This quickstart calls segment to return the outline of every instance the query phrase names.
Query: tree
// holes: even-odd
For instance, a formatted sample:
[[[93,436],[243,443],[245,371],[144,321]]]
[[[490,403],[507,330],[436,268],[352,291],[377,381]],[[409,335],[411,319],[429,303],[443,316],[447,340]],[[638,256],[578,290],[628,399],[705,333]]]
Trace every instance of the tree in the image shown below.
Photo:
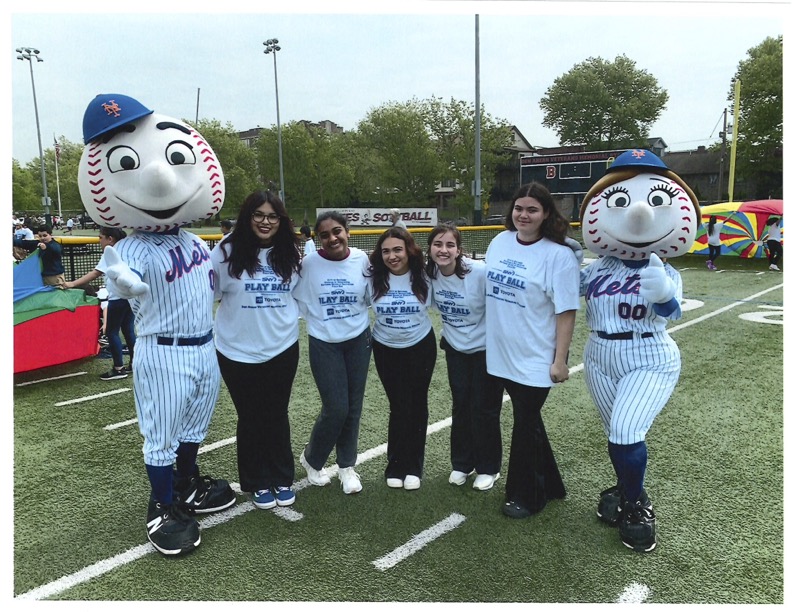
[[[621,54],[612,62],[596,57],[575,65],[571,70],[556,79],[540,101],[540,108],[546,113],[542,125],[555,130],[562,145],[585,145],[595,149],[607,150],[647,141],[649,129],[665,108],[668,98],[666,90],[662,89],[655,78],[644,70],[638,70],[634,61]]]
[[[374,157],[380,197],[380,201],[395,205],[408,204],[425,205],[433,200],[435,187],[443,171],[426,125],[424,110],[419,102],[413,100],[405,103],[389,103],[371,110],[358,127],[362,142]]]
[[[429,132],[436,151],[441,162],[442,171],[441,178],[450,180],[460,186],[455,193],[455,202],[461,210],[471,211],[474,198],[471,192],[471,185],[475,178],[475,108],[474,104],[452,98],[449,103],[443,102],[442,98],[433,97],[424,103],[424,112]],[[504,120],[494,120],[481,106],[480,113],[480,165],[482,188],[482,194],[489,193],[494,183],[497,167],[508,162],[509,154],[506,148],[512,144],[512,135],[509,127]]]
[[[783,44],[782,35],[775,38],[768,37],[758,45],[748,50],[748,59],[739,62],[729,97],[732,102],[732,115],[734,111],[734,81],[740,79],[740,101],[737,142],[736,167],[736,178],[754,184],[756,191],[746,195],[746,199],[774,197],[782,197],[783,94],[782,75]]]

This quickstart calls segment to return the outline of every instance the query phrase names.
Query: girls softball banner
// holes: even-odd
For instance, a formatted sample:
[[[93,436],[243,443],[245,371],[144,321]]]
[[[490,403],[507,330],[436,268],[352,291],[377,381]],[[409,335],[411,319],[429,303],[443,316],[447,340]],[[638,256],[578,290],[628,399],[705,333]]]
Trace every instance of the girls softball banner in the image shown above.
[[[727,217],[721,233],[722,255],[749,258],[757,257],[762,258],[768,255],[762,239],[767,220],[770,216],[779,216],[784,212],[779,202],[776,214],[762,210],[754,212],[745,212],[751,208],[746,206],[741,202],[730,202],[701,207],[702,223],[698,229],[696,239],[690,252],[696,254],[708,255],[707,226],[710,216],[716,214],[720,221]],[[783,220],[781,225],[783,233]]]
[[[385,208],[316,208],[317,216],[326,211],[334,210],[345,216],[350,226],[371,227],[380,227],[392,225],[390,209]],[[437,208],[402,208],[398,210],[400,217],[407,227],[433,227],[438,224]]]

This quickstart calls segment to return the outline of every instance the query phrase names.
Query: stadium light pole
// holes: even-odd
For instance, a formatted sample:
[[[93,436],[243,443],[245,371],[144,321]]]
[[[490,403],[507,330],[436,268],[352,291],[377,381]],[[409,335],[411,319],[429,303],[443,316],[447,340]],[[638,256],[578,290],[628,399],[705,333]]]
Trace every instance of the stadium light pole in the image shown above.
[[[279,100],[278,87],[277,68],[276,53],[281,50],[277,38],[269,39],[263,43],[265,47],[264,54],[272,53],[273,56],[274,68],[276,106],[277,133],[278,139],[279,165],[280,175],[280,187],[279,194],[281,201],[286,205],[283,166],[282,141],[281,136],[281,129],[279,113]]]
[[[44,210],[46,222],[50,226],[52,222],[50,208],[50,200],[48,193],[46,180],[45,165],[41,138],[39,116],[37,106],[37,102],[33,70],[33,62],[43,62],[39,50],[31,47],[21,47],[16,49],[17,59],[29,62],[35,116],[40,160],[40,170],[43,192],[42,202]]]

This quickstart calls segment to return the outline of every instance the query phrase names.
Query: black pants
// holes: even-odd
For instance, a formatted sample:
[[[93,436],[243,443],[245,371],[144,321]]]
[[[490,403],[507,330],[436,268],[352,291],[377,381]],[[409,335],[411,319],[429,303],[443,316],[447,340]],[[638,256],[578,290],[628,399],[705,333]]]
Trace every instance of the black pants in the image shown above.
[[[721,245],[708,245],[709,249],[709,253],[708,260],[714,262],[717,257],[721,255]]]
[[[566,492],[541,416],[541,409],[548,395],[550,389],[523,385],[504,379],[504,386],[511,399],[513,409],[514,419],[506,487],[506,499],[517,503],[534,512],[540,512],[549,500],[565,498]]]
[[[294,460],[292,451],[288,413],[290,396],[299,358],[299,347],[297,342],[270,361],[260,363],[244,363],[231,360],[218,351],[217,355],[221,374],[230,394],[238,415],[237,430],[237,455],[240,487],[242,491],[250,492],[282,486],[292,486],[294,479]]]
[[[428,423],[428,391],[436,362],[437,350],[435,335],[433,329],[427,336],[411,347],[401,348],[390,348],[373,339],[372,347],[376,368],[389,401],[390,409],[388,432],[386,478],[404,479],[407,475],[422,476],[424,462],[426,435]]]
[[[442,338],[439,346],[445,351],[449,383],[452,397],[452,420],[450,436],[450,451],[452,470],[468,473],[474,470],[479,474],[495,474],[500,472],[502,460],[502,441],[500,421],[500,414],[503,401],[503,381],[489,374],[486,369],[486,352],[463,353],[454,349]]]
[[[770,265],[778,265],[782,256],[783,248],[782,250],[782,245],[780,242],[773,240],[767,240],[767,246],[770,256]]]

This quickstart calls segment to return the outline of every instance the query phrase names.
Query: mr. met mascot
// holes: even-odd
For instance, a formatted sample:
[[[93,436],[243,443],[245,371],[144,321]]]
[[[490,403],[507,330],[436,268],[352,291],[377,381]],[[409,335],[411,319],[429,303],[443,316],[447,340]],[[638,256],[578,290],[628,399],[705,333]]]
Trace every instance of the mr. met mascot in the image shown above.
[[[656,518],[652,503],[644,488],[647,460],[646,435],[655,418],[668,401],[677,383],[681,368],[680,350],[666,330],[667,321],[681,318],[682,284],[680,274],[663,260],[687,254],[693,244],[700,221],[698,201],[692,190],[651,151],[635,149],[620,154],[602,178],[593,185],[584,198],[581,210],[581,224],[585,246],[600,257],[581,271],[581,293],[586,299],[586,317],[591,333],[583,352],[586,382],[602,420],[608,443],[608,452],[616,477],[616,485],[601,492],[597,513],[601,520],[619,528],[620,540],[634,551],[647,552],[656,547]]]
[[[196,462],[199,445],[205,438],[218,396],[220,379],[213,339],[213,274],[207,244],[199,237],[180,228],[189,222],[213,217],[224,204],[224,176],[214,151],[197,131],[180,120],[158,114],[127,95],[101,93],[90,102],[82,120],[85,149],[79,165],[78,184],[85,210],[98,225],[136,229],[114,247],[105,247],[106,276],[114,282],[120,298],[129,299],[134,314],[137,338],[133,376],[135,406],[143,441],[144,461],[151,489],[146,522],[147,538],[164,555],[177,555],[194,549],[201,541],[199,525],[192,515],[223,510],[237,501],[227,481],[200,475]]]

